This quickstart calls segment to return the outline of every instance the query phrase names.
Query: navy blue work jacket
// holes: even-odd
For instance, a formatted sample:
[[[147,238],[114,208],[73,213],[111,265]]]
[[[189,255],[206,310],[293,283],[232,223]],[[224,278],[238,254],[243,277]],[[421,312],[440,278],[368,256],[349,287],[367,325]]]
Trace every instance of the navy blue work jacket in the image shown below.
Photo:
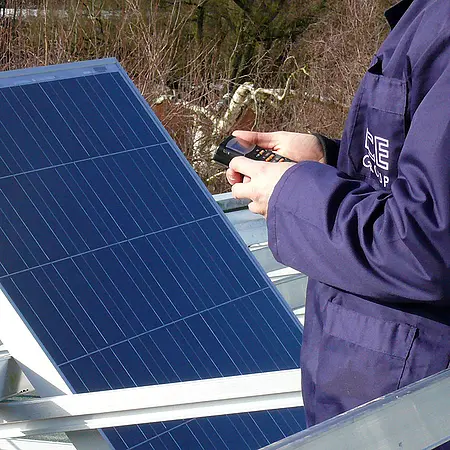
[[[304,337],[301,359],[303,392],[308,425],[312,425],[448,367],[450,356],[450,0],[404,0],[385,13],[392,30],[373,59],[354,98],[341,141],[327,147],[327,161],[337,160],[336,167],[311,161],[302,162],[289,169],[278,183],[270,199],[268,213],[269,244],[277,260],[310,276],[307,295]]]

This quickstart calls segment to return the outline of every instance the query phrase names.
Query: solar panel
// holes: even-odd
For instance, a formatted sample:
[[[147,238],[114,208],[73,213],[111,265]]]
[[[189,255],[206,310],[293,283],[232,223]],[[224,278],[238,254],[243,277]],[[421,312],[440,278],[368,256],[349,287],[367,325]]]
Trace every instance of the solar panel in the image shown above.
[[[227,220],[116,60],[110,59],[0,73],[0,280],[3,292],[71,393],[78,393],[298,368],[301,326],[232,229]],[[302,408],[289,409],[104,429],[101,436],[115,449],[257,449],[304,428]],[[37,374],[29,374],[44,396],[54,392]],[[22,360],[25,372],[28,364]]]

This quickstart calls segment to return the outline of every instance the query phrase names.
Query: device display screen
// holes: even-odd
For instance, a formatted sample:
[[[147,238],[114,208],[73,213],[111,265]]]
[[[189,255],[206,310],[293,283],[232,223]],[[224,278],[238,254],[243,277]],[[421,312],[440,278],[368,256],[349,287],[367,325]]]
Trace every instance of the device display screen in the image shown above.
[[[250,152],[255,148],[255,144],[250,143],[241,139],[238,139],[234,137],[228,141],[226,145],[229,149],[233,150],[243,155],[244,155]]]

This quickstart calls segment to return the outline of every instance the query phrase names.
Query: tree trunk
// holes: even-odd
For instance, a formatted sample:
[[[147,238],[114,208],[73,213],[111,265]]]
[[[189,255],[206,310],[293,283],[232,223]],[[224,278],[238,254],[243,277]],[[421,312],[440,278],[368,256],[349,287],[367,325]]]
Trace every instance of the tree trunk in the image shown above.
[[[203,2],[201,2],[197,8],[196,19],[196,39],[200,47],[203,43],[204,35],[204,27],[205,21],[206,7],[207,1]]]

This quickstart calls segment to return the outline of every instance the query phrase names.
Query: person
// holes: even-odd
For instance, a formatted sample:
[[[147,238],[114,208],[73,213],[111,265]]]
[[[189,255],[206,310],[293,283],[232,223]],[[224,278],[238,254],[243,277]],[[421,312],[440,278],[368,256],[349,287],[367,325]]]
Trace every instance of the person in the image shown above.
[[[446,0],[403,0],[385,12],[391,31],[372,61],[356,93],[340,140],[333,140],[321,135],[282,132],[264,133],[236,131],[235,136],[280,153],[298,163],[267,163],[240,157],[233,159],[226,174],[235,198],[250,198],[249,210],[267,217],[269,246],[277,260],[309,275],[303,343],[301,352],[302,386],[307,423],[311,426],[373,399],[447,368],[450,360],[450,2]]]

